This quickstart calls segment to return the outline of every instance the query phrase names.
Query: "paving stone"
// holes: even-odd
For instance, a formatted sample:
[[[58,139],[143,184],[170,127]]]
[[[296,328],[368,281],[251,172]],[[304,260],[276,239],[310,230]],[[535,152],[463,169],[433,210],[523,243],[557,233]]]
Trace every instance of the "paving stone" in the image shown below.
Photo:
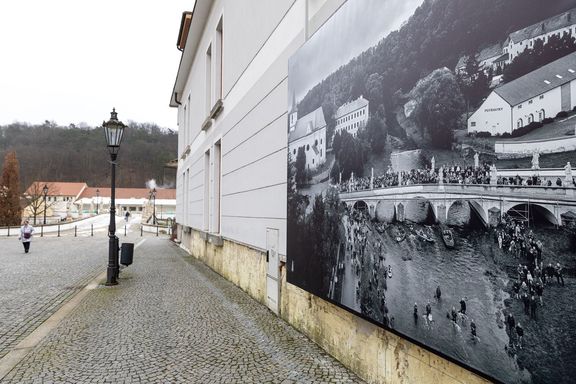
[[[122,271],[118,286],[97,288],[89,293],[76,309],[3,379],[0,383],[31,383],[40,378],[42,382],[67,383],[263,383],[361,383],[359,379],[318,347],[240,289],[188,255],[165,238],[147,237],[145,242],[135,250],[133,265]]]

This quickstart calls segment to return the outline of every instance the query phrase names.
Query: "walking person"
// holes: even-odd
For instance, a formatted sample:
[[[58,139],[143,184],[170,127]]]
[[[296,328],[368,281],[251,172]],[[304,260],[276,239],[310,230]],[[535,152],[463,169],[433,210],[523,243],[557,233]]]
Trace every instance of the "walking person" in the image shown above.
[[[28,253],[30,248],[30,244],[32,239],[32,236],[34,232],[34,228],[30,225],[28,220],[25,220],[23,225],[20,229],[20,235],[18,239],[22,241],[24,248],[25,253]]]

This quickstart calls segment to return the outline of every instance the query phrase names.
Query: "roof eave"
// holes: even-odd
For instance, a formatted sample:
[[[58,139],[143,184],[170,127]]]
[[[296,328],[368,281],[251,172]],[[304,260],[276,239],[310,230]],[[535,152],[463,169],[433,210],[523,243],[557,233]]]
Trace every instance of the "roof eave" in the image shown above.
[[[210,10],[212,6],[213,0],[196,0],[195,4],[190,16],[188,32],[186,37],[180,35],[185,32],[185,28],[181,22],[178,42],[186,42],[182,48],[182,54],[171,96],[169,106],[177,108],[180,103],[182,95],[188,76],[188,71],[191,66],[203,33],[204,27],[207,21]],[[184,12],[182,22],[185,23],[185,16],[186,12]]]

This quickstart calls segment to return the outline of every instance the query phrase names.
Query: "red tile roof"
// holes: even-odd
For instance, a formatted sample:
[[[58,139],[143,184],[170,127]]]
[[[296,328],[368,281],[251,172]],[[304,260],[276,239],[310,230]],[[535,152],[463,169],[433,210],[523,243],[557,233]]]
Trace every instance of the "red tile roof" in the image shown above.
[[[118,199],[128,199],[133,198],[137,199],[141,198],[145,199],[149,199],[150,190],[146,188],[116,188],[116,193],[115,197]],[[96,190],[99,190],[99,197],[110,197],[111,192],[109,187],[90,187],[85,189],[80,198],[91,198],[96,197]],[[163,189],[157,188],[156,199],[176,199],[176,189]]]
[[[42,194],[42,191],[45,185],[48,186],[48,196],[72,196],[76,197],[87,187],[87,183],[77,182],[57,182],[35,181],[30,186],[25,193],[31,195],[37,195]]]

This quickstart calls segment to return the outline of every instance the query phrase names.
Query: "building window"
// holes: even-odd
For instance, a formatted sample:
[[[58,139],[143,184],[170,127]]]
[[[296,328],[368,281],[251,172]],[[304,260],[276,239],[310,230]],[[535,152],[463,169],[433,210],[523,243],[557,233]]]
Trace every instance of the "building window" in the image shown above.
[[[528,104],[532,104],[533,102],[533,100],[529,100]]]
[[[314,145],[317,146],[318,145],[318,141],[316,138],[315,143]]]
[[[203,222],[204,230],[207,231],[209,230],[210,216],[210,150],[206,150],[204,157],[204,199],[203,218]]]
[[[518,104],[518,109],[522,109],[522,104],[520,104],[519,106]]]
[[[475,127],[476,126],[476,122],[471,122],[471,127]]]
[[[544,95],[540,95],[539,98],[539,99],[543,99],[544,97]]]
[[[294,149],[293,152],[294,155],[296,155],[296,149]]]
[[[221,99],[222,99],[222,91],[223,57],[223,18],[221,17],[216,28],[215,50],[216,50],[215,54],[214,83],[215,97],[215,101]]]
[[[523,120],[521,119],[520,118],[517,122],[517,128],[519,128],[523,127]]]
[[[221,188],[222,160],[221,142],[220,140],[214,144],[214,155],[213,164],[214,168],[213,173],[213,194],[212,198],[213,202],[212,213],[213,211],[213,216],[211,232],[216,233],[220,233],[220,223],[221,225],[220,216]]]
[[[205,62],[206,68],[205,80],[206,92],[205,96],[206,98],[206,114],[209,115],[212,107],[212,46],[210,45],[207,50],[206,55],[206,64]]]
[[[320,139],[320,144],[322,144],[322,139]]]
[[[307,144],[306,149],[306,151],[309,151],[309,147],[310,148],[309,144]]]

